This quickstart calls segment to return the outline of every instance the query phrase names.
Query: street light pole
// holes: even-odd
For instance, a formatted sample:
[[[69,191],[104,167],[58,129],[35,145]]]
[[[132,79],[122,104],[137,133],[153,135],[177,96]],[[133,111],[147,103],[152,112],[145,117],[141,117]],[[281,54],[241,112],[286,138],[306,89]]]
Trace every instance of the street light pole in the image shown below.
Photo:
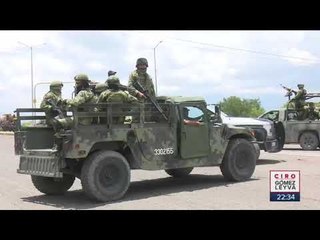
[[[34,87],[33,82],[33,51],[32,46],[30,46],[31,54],[31,89],[32,87],[31,92],[32,104],[32,108],[34,108],[34,100],[33,85]]]
[[[28,48],[30,48],[31,66],[31,92],[32,108],[34,108],[35,104],[34,106],[35,98],[34,100],[34,95],[33,86],[34,88],[33,79],[33,46],[30,45],[30,46],[26,44],[19,41],[17,42],[27,47]],[[43,44],[39,44],[41,45],[45,45],[47,43],[41,43]]]
[[[155,88],[156,94],[157,96],[157,78],[156,63],[156,49],[159,45],[159,44],[163,42],[162,40],[153,48],[154,52],[154,62],[155,76],[155,86],[156,90]]]

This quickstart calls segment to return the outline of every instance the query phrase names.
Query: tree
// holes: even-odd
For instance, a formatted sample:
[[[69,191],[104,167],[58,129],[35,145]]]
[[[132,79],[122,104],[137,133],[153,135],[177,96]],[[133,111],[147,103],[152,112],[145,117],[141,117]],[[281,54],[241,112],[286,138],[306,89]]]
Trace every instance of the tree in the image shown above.
[[[223,98],[223,101],[219,102],[220,106],[221,106],[221,110],[230,116],[237,117],[257,117],[266,111],[264,109],[261,105],[260,99],[242,99],[238,97],[234,96],[232,96],[227,98]]]

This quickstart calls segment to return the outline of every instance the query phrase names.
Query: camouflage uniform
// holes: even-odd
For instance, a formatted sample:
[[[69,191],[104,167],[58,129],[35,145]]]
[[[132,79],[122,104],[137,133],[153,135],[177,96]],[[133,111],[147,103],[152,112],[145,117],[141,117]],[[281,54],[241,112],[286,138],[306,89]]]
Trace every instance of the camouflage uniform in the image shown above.
[[[107,90],[108,86],[106,83],[99,83],[95,86],[94,91],[94,101],[96,104],[100,95],[103,91]]]
[[[120,85],[120,83],[119,78],[115,76],[112,76],[107,79],[109,89],[108,89],[101,93],[98,99],[97,103],[113,102],[120,103],[137,103],[138,99],[128,93],[130,92],[120,90],[118,86]],[[125,116],[118,116],[113,118],[114,123],[123,123],[125,118]],[[105,119],[101,119],[100,123],[101,122],[105,122]]]
[[[85,103],[95,103],[95,100],[94,95],[89,86],[89,80],[87,75],[83,74],[80,74],[75,76],[76,85],[79,86],[83,86],[81,90],[79,91],[75,97],[76,98],[66,100],[65,103],[67,106],[67,108],[77,107]],[[59,123],[61,124],[63,128],[70,128],[73,124],[73,118],[69,117],[71,118],[58,119]],[[78,118],[78,123],[82,125],[89,125],[91,124],[93,119],[88,117]]]
[[[314,120],[318,120],[320,119],[319,112],[316,112],[315,110],[315,106],[313,102],[310,102],[309,104],[309,108],[307,110],[305,115],[305,119],[312,120],[312,121]]]
[[[298,120],[302,120],[304,115],[305,115],[305,108],[304,110],[305,102],[305,97],[307,93],[307,92],[304,88],[304,84],[298,84],[297,86],[299,89],[297,93],[294,98],[293,98],[288,102],[294,102],[295,108],[295,109],[298,113]]]
[[[143,88],[147,90],[150,95],[154,97],[156,96],[152,79],[148,73],[146,71],[147,66],[148,68],[148,64],[147,59],[143,58],[138,58],[136,64],[137,69],[130,74],[128,83],[128,87],[133,87],[134,89],[133,83],[134,81],[138,81],[142,86]],[[141,69],[140,70],[140,66],[145,66]],[[137,93],[133,94],[131,95],[136,95]]]
[[[40,108],[44,110],[46,115],[46,124],[50,126],[52,126],[53,123],[52,120],[54,117],[58,116],[59,113],[55,110],[51,103],[49,103],[50,101],[55,105],[59,107],[62,101],[61,94],[61,90],[63,86],[62,82],[58,81],[52,81],[50,85],[50,91],[45,94],[42,101],[40,105]]]

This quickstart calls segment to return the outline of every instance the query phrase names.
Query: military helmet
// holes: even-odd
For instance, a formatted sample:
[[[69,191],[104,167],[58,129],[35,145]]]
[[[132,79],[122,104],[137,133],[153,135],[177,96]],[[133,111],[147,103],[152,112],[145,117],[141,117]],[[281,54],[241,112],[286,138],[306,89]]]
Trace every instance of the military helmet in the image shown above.
[[[119,77],[118,77],[114,75],[110,76],[107,80],[107,84],[110,86],[111,85],[120,85],[120,82]]]
[[[74,79],[76,81],[85,81],[89,82],[89,79],[87,75],[85,74],[79,74],[75,76]]]
[[[60,81],[52,81],[50,84],[50,88],[56,88],[61,87],[59,88],[63,87],[63,83]]]
[[[297,84],[298,89],[299,88],[302,87],[303,89],[304,85],[305,84]]]
[[[103,83],[100,83],[96,85],[94,89],[94,90],[96,93],[100,93],[107,89],[107,84]]]
[[[138,58],[136,62],[136,66],[141,65],[146,65],[148,68],[148,62],[146,58]]]
[[[111,76],[116,74],[118,72],[116,72],[112,70],[108,71],[108,76]]]

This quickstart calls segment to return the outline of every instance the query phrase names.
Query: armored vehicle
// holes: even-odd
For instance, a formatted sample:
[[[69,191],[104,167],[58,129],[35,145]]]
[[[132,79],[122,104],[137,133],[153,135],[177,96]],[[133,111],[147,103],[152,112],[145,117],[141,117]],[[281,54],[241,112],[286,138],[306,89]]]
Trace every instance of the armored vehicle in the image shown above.
[[[157,97],[156,104],[145,103],[127,104],[119,103],[87,104],[77,108],[70,109],[68,114],[73,116],[73,125],[71,129],[65,129],[55,132],[53,128],[37,122],[45,119],[41,109],[17,109],[17,130],[15,134],[15,152],[20,158],[18,173],[31,175],[32,182],[39,191],[46,194],[63,194],[71,187],[76,177],[80,179],[85,193],[91,199],[104,202],[122,198],[128,189],[130,182],[130,173],[132,169],[155,170],[163,170],[173,177],[184,177],[191,173],[193,167],[219,166],[224,177],[229,181],[241,181],[249,179],[254,172],[257,158],[254,145],[256,142],[252,131],[246,128],[223,124],[220,117],[218,107],[215,115],[208,114],[207,105],[203,97]],[[93,118],[92,125],[80,125],[79,118]],[[29,121],[36,122],[33,126],[23,127],[22,121]]]

